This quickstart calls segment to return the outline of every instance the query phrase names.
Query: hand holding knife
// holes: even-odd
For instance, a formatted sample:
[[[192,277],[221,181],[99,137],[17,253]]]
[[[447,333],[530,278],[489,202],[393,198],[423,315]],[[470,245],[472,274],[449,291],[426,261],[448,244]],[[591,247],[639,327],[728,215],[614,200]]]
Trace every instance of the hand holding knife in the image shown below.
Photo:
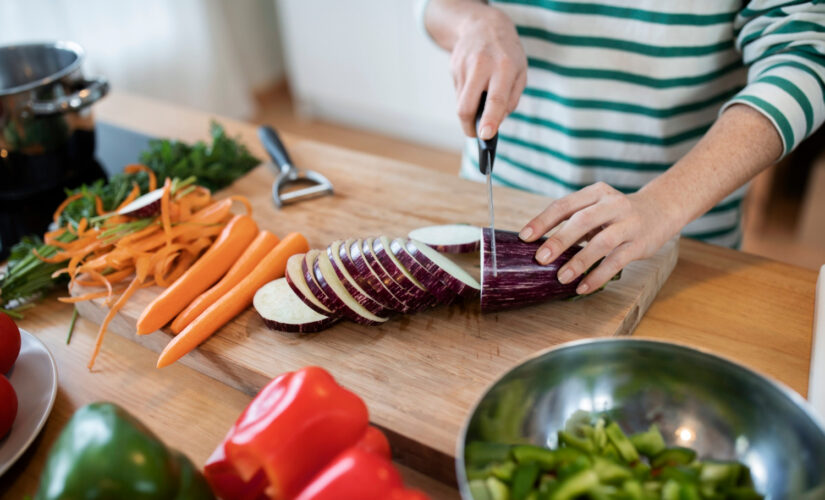
[[[487,95],[485,90],[481,95],[480,101],[476,115],[475,120],[476,135],[478,148],[478,163],[480,172],[486,176],[491,236],[491,245],[493,269],[495,275],[497,270],[496,259],[496,248],[494,224],[494,207],[491,175],[495,158],[496,149],[498,138],[498,132],[490,139],[482,139],[479,134],[480,130],[480,123],[483,113]]]

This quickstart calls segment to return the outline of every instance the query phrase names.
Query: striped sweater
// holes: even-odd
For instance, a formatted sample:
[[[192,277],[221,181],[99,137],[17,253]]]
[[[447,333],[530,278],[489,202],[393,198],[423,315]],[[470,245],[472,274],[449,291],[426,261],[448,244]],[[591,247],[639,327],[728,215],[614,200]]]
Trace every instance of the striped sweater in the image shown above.
[[[600,180],[625,193],[634,192],[689,152],[725,107],[737,102],[753,107],[769,119],[778,130],[786,155],[821,124],[825,118],[825,5],[824,1],[732,0],[499,0],[492,3],[512,18],[528,58],[527,86],[515,111],[502,124],[493,178],[496,183],[558,198]],[[684,235],[727,246],[738,246],[741,240],[741,203],[746,189],[744,185],[682,231]],[[475,142],[467,140],[460,171],[464,177],[480,180]]]

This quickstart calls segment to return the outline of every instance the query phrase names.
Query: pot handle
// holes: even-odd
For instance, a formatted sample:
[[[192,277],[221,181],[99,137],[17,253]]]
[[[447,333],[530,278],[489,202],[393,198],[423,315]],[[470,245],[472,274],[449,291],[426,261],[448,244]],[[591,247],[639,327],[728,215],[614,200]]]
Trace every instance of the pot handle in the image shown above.
[[[31,114],[38,116],[51,115],[78,110],[92,104],[107,94],[109,90],[109,84],[107,78],[99,77],[94,79],[83,81],[84,85],[82,89],[78,90],[71,95],[59,97],[55,99],[46,101],[34,101],[29,104],[28,109]]]

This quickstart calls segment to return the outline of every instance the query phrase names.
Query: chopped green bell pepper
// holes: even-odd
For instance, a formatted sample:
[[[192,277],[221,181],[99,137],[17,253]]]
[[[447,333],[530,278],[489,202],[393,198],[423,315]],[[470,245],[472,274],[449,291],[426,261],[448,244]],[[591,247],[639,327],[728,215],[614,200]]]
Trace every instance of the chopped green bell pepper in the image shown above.
[[[666,447],[664,440],[657,426],[654,423],[647,431],[631,435],[629,439],[639,453],[649,458],[656,456],[663,451]]]
[[[629,463],[638,462],[639,456],[636,449],[632,443],[627,437],[616,422],[612,422],[604,429],[610,442],[615,446],[623,460]]]

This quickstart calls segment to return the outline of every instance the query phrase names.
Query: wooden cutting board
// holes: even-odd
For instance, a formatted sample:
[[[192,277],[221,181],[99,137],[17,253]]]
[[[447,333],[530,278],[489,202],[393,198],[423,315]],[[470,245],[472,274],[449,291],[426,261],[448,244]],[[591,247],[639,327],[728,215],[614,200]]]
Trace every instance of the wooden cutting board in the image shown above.
[[[539,350],[571,340],[631,334],[676,263],[678,242],[674,239],[649,260],[631,263],[617,282],[611,282],[605,291],[582,300],[555,302],[494,314],[480,315],[477,303],[454,305],[391,320],[379,327],[364,327],[345,321],[321,333],[302,336],[268,331],[253,310],[247,310],[181,362],[251,395],[277,374],[309,365],[319,365],[332,372],[338,381],[364,398],[369,407],[372,421],[387,431],[400,460],[446,482],[453,482],[453,459],[456,440],[469,411],[488,385],[517,362]],[[375,235],[405,236],[409,230],[420,226],[452,222],[487,224],[486,186],[408,164],[307,141],[287,141],[295,164],[324,173],[335,185],[335,195],[275,209],[270,196],[274,170],[268,165],[259,167],[227,189],[225,194],[241,194],[250,198],[258,225],[279,235],[298,230],[306,235],[312,247],[325,248],[332,240]],[[549,199],[499,186],[495,190],[497,228],[517,230],[547,205]],[[140,337],[135,336],[135,319],[160,290],[154,287],[139,291],[110,325],[110,329],[159,353],[169,340],[169,334],[162,332]],[[107,311],[100,301],[78,303],[79,314],[99,324]],[[97,365],[102,372],[118,368],[106,363],[105,344]]]

